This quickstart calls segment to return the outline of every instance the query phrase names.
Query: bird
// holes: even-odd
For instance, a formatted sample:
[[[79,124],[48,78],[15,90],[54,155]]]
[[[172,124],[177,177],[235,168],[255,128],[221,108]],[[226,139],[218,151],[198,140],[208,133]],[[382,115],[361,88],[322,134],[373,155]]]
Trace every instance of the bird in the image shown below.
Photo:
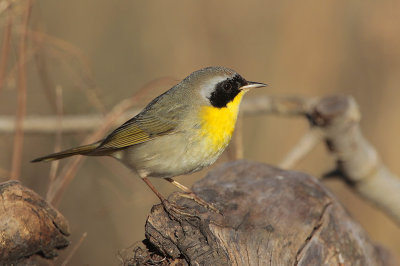
[[[199,197],[190,189],[174,180],[174,177],[195,172],[213,164],[227,147],[234,131],[241,101],[245,93],[253,88],[266,87],[264,83],[248,81],[235,71],[226,67],[212,66],[195,71],[171,88],[151,101],[144,109],[135,116],[121,125],[104,138],[94,143],[73,148],[34,159],[32,162],[49,161],[57,160],[76,155],[95,156],[110,156],[116,158],[140,177],[162,202],[166,202],[165,198],[153,185],[148,178],[162,178],[187,193],[188,197],[208,208],[218,212],[216,208]]]

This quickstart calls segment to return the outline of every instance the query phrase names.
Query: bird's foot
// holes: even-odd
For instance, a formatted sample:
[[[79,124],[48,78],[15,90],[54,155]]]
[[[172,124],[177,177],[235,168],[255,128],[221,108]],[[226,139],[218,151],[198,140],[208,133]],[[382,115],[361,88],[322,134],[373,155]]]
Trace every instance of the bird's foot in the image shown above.
[[[186,207],[180,206],[176,204],[172,203],[169,201],[165,199],[161,201],[166,211],[171,214],[175,213],[183,216],[187,216],[194,217],[195,215],[189,213],[184,211],[184,210],[188,209]]]
[[[219,214],[221,214],[221,212],[215,207],[210,203],[209,203],[202,199],[193,192],[178,192],[177,194],[182,197],[185,198],[187,198],[193,200],[200,205],[215,212]]]

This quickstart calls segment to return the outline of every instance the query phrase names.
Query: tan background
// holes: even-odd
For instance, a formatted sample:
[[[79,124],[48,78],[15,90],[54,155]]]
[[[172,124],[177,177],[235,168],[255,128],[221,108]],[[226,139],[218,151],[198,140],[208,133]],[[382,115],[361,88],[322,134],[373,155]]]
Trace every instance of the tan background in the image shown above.
[[[40,74],[45,71],[51,82],[48,86],[52,91],[57,84],[63,87],[64,114],[86,114],[99,112],[85,95],[94,88],[107,111],[123,99],[132,95],[147,83],[160,77],[173,77],[177,80],[202,67],[213,65],[221,65],[233,68],[250,80],[270,83],[269,88],[250,93],[254,96],[258,94],[315,96],[333,94],[352,94],[359,104],[363,115],[362,128],[365,135],[377,149],[388,167],[395,173],[400,173],[400,118],[400,48],[400,2],[388,0],[376,1],[212,1],[114,1],[100,0],[84,1],[71,0],[67,1],[34,1],[29,29],[65,41],[60,47],[50,40],[45,40],[39,48],[34,33],[29,39],[29,51],[35,51],[46,63],[47,69],[40,68],[33,57],[27,62],[28,80],[28,98],[27,115],[46,115],[55,113],[45,93]],[[116,265],[118,251],[144,238],[144,223],[148,212],[157,199],[142,182],[114,160],[89,158],[79,170],[63,198],[59,208],[70,222],[74,246],[85,231],[88,235],[71,260],[70,265]],[[273,164],[278,164],[309,126],[304,119],[266,116],[244,118],[244,154],[246,159]],[[396,254],[400,255],[400,229],[380,212],[362,201],[338,181],[327,181],[326,185],[332,189],[354,218],[360,222],[369,233],[372,239],[387,246]],[[55,135],[30,134],[25,136],[23,153],[22,182],[45,196],[48,182],[49,164],[30,164],[28,160],[53,151]],[[6,84],[0,92],[0,115],[14,115],[17,92],[15,74],[12,70],[18,51],[19,29],[14,28]],[[322,144],[295,169],[318,176],[332,168],[334,163],[325,150]],[[0,182],[7,179],[11,161],[13,135],[1,134],[0,139]],[[21,1],[13,1],[14,7],[10,11],[0,13],[1,33],[9,15],[15,16],[15,26],[22,12]],[[66,148],[80,143],[89,133],[63,135],[62,147]],[[159,86],[149,92],[137,107],[142,107],[152,98],[168,88]],[[177,179],[189,186],[208,171],[204,171],[186,178]],[[170,185],[155,181],[162,192],[166,195],[174,189]],[[60,264],[72,249],[62,252],[56,264]],[[227,160],[225,155],[218,163]]]

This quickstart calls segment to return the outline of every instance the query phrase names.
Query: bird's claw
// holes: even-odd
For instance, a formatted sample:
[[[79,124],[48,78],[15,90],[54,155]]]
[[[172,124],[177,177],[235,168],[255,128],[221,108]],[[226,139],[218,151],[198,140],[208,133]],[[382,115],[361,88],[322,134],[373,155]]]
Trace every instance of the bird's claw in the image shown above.
[[[215,212],[219,214],[221,214],[221,212],[215,207],[210,203],[209,203],[202,199],[193,192],[178,192],[178,195],[184,198],[192,199],[193,200],[200,205]]]
[[[196,216],[185,211],[183,210],[188,209],[182,206],[172,203],[165,199],[165,200],[162,201],[162,203],[165,209],[168,213],[176,213],[180,215],[187,216],[191,216],[191,217]]]

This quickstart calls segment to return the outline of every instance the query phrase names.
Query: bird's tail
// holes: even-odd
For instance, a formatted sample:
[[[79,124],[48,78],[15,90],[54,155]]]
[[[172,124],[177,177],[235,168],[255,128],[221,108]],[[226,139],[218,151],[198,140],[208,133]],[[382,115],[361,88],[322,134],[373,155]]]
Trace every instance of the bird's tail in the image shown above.
[[[85,145],[69,149],[59,152],[40,157],[31,161],[32,162],[50,161],[57,160],[76,155],[90,155],[90,153],[96,149],[101,143],[101,141],[92,144],[86,145]]]

